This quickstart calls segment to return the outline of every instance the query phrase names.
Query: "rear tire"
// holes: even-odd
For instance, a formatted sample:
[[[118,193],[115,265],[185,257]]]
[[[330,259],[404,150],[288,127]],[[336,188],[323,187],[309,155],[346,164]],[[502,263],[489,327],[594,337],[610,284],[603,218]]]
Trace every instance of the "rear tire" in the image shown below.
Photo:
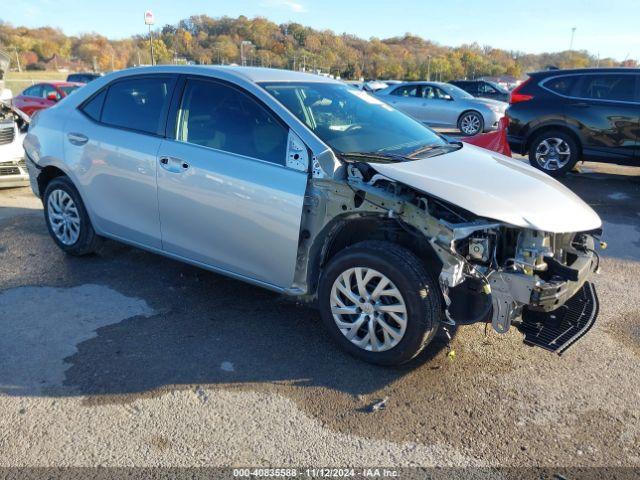
[[[579,146],[572,136],[564,132],[557,130],[550,130],[537,135],[530,144],[529,153],[529,161],[532,166],[554,177],[561,177],[573,169],[579,159]]]
[[[338,253],[327,265],[320,280],[318,300],[322,319],[335,341],[350,354],[371,363],[388,366],[406,363],[419,354],[430,342],[438,330],[443,313],[442,295],[436,279],[427,271],[423,262],[409,250],[396,244],[382,241],[365,241],[349,247]]]
[[[61,250],[70,255],[79,256],[97,252],[102,242],[102,238],[96,235],[82,200],[77,190],[69,178],[64,175],[51,180],[47,186],[43,197],[44,213],[47,228],[52,238]]]

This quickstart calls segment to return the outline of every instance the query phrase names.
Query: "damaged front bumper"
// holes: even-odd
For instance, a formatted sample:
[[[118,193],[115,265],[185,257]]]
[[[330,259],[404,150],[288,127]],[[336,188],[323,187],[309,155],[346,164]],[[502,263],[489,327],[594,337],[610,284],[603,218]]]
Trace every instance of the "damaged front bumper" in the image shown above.
[[[482,320],[491,322],[493,329],[498,333],[506,333],[515,322],[525,334],[525,343],[561,353],[588,331],[596,320],[598,309],[598,301],[593,285],[588,281],[598,268],[598,257],[594,250],[594,240],[591,235],[581,234],[554,236],[539,232],[529,236],[539,243],[522,246],[519,239],[515,255],[519,260],[510,259],[508,266],[498,267],[494,249],[493,259],[484,258],[484,265],[471,262],[468,253],[457,249],[458,240],[472,238],[480,232],[498,237],[499,225],[480,222],[474,225],[445,225],[448,231],[441,232],[440,240],[433,238],[434,246],[444,265],[440,278],[447,308],[446,314],[449,324],[457,324],[460,319],[453,318],[449,311],[454,310],[449,294],[451,289],[470,279],[482,286],[479,295],[484,295],[490,303],[487,314]],[[553,249],[539,240],[544,237],[561,244],[561,248],[556,247],[563,259],[556,260]],[[524,264],[522,252],[538,258]],[[578,235],[583,243],[577,249],[574,244]],[[456,301],[468,301],[457,296]]]

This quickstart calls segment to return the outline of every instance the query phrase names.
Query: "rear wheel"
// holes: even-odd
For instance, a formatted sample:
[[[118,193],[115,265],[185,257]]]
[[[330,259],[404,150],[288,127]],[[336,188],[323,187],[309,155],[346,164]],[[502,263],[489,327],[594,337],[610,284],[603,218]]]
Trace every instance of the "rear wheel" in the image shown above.
[[[566,133],[552,130],[541,134],[535,137],[530,146],[529,151],[529,160],[531,165],[539,169],[552,176],[560,177],[572,170],[579,159],[579,149],[577,144],[573,137]]]
[[[463,134],[467,136],[471,136],[476,135],[483,132],[484,128],[484,121],[481,114],[474,111],[469,111],[471,112],[466,112],[459,118],[458,123],[458,128]]]
[[[349,353],[368,362],[383,365],[398,365],[411,360],[430,342],[437,331],[443,313],[440,292],[436,281],[426,270],[423,262],[410,251],[393,243],[377,241],[366,241],[347,248],[333,258],[323,273],[319,290],[319,302],[322,319],[335,340]]]
[[[95,233],[81,198],[74,185],[68,177],[55,177],[47,186],[44,195],[44,211],[47,228],[51,236],[60,249],[71,255],[83,255],[94,252],[100,247],[101,239]]]

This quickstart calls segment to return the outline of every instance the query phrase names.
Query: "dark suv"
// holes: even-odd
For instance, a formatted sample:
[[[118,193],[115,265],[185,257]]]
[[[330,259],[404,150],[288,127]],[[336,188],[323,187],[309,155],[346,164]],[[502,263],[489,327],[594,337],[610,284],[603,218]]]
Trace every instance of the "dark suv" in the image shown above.
[[[571,170],[579,160],[606,162],[628,165],[640,165],[640,69],[608,69],[553,70],[531,73],[529,79],[513,90],[506,114],[508,121],[508,139],[513,152],[528,154],[531,165],[555,176],[560,176]]]
[[[73,73],[68,75],[67,81],[70,82],[88,83],[104,75],[103,73]]]
[[[483,80],[456,80],[448,82],[464,90],[475,97],[486,98],[507,102],[509,101],[509,91],[496,83]]]

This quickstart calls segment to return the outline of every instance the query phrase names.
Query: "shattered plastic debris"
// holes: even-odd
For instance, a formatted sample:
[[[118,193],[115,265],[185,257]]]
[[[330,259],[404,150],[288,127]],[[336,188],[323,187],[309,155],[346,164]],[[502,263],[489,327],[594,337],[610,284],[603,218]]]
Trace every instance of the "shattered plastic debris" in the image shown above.
[[[372,404],[370,407],[370,412],[374,412],[380,410],[386,409],[388,401],[388,397],[384,397],[383,399],[377,402]]]

